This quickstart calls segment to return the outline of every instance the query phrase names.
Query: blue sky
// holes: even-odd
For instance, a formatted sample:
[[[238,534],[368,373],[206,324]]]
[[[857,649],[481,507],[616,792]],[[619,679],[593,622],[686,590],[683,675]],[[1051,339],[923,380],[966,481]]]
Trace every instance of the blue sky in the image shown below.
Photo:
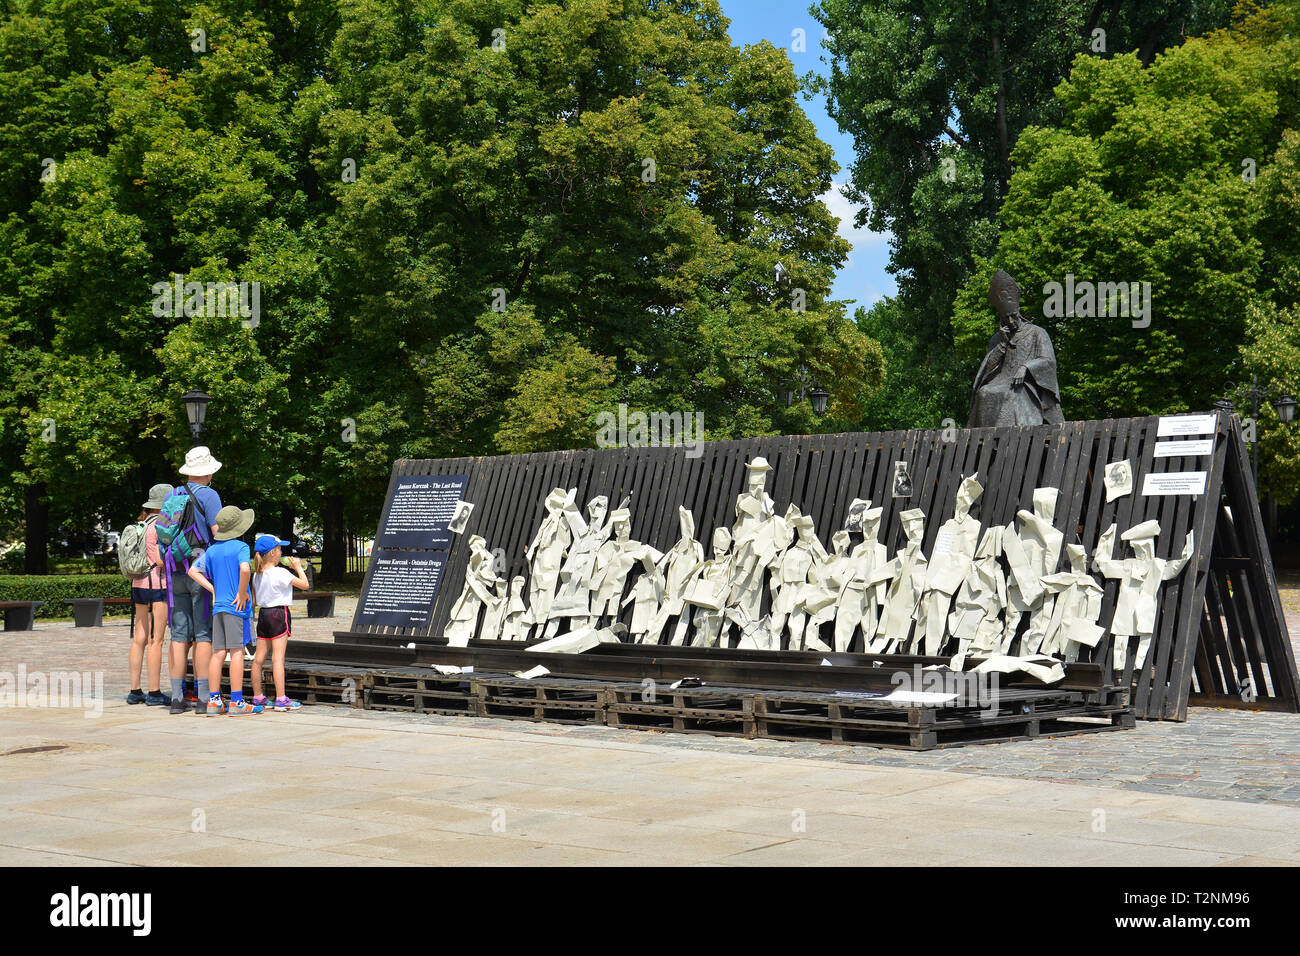
[[[723,11],[731,21],[729,31],[733,43],[742,46],[766,39],[779,48],[784,48],[798,76],[813,70],[825,75],[829,70],[821,44],[823,28],[808,12],[811,0],[719,0]],[[832,288],[832,298],[856,300],[856,304],[869,307],[876,299],[896,294],[896,282],[886,270],[888,259],[888,235],[854,228],[852,220],[857,208],[833,190],[822,198],[832,213],[840,218],[840,234],[854,246],[849,258],[838,274]],[[800,104],[816,127],[819,137],[832,146],[841,170],[835,177],[836,185],[845,183],[854,153],[851,137],[841,132],[828,113],[824,96],[805,101],[801,95]],[[804,30],[805,52],[795,52],[793,31]]]

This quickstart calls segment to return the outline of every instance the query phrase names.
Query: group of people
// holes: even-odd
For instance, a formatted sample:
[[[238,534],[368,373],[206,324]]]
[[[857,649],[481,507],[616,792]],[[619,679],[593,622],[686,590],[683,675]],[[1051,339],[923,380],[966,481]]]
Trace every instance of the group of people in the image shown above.
[[[291,627],[292,590],[308,590],[309,582],[299,557],[282,558],[287,542],[272,534],[256,534],[252,550],[243,539],[254,525],[254,510],[225,505],[212,486],[212,478],[222,466],[206,446],[191,448],[179,473],[185,480],[181,486],[153,485],[137,520],[142,526],[149,571],[130,580],[136,620],[130,652],[130,688],[126,703],[168,707],[171,714],[250,716],[271,709],[287,713],[302,706],[285,693],[284,658]],[[251,701],[243,695],[244,648],[252,642],[252,607],[258,607]],[[169,656],[170,696],[160,690],[163,639],[169,626],[171,634]],[[272,660],[276,698],[272,701],[263,694],[263,669],[269,653]],[[193,701],[188,700],[184,675],[192,651],[195,679]],[[229,661],[230,702],[220,695],[223,664]],[[147,664],[149,691],[141,690],[141,664]]]

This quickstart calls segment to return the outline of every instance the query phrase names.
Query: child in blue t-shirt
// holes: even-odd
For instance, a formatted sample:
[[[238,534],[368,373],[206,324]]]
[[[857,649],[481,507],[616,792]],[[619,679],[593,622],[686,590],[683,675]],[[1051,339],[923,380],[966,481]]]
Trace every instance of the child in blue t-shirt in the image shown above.
[[[210,698],[207,714],[236,716],[263,713],[264,707],[244,701],[242,690],[244,663],[243,647],[251,641],[250,548],[238,538],[252,527],[255,518],[253,510],[227,506],[218,511],[215,522],[214,543],[189,570],[189,576],[212,595],[212,654],[209,672]],[[222,665],[228,657],[231,699],[228,709],[220,694]]]

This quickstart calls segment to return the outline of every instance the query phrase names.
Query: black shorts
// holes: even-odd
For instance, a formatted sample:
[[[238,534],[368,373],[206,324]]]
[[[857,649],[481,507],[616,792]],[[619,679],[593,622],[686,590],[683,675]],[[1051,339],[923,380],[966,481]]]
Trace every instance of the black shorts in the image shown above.
[[[290,608],[286,606],[276,606],[274,607],[260,607],[259,611],[256,631],[258,639],[270,640],[290,636],[291,622]]]

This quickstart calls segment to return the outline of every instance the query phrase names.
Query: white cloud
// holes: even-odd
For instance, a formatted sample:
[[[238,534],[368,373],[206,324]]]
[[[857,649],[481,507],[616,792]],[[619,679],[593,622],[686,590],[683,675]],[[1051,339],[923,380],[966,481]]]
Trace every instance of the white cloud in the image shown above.
[[[865,226],[859,227],[854,226],[854,217],[863,206],[851,202],[841,194],[842,183],[837,183],[828,191],[819,197],[827,207],[831,214],[839,219],[838,234],[853,246],[854,251],[860,251],[872,247],[887,247],[892,236],[887,232],[874,232]],[[846,265],[853,266],[853,258],[851,254]]]

